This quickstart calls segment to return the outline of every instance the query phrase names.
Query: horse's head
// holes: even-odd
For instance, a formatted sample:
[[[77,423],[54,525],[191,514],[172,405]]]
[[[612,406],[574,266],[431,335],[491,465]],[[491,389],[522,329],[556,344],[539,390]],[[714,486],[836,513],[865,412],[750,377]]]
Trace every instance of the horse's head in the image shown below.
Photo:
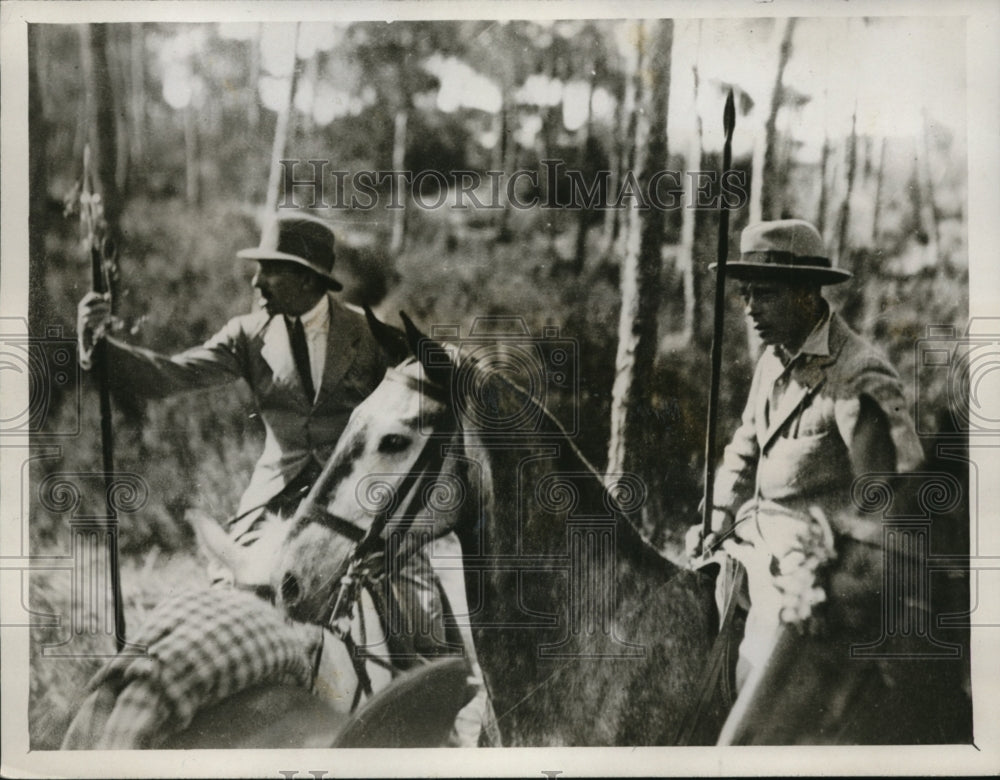
[[[447,528],[428,530],[423,506],[431,493],[451,427],[447,395],[441,384],[450,366],[435,365],[433,380],[421,363],[411,358],[387,372],[383,381],[354,411],[313,492],[316,503],[295,515],[270,562],[269,583],[274,587],[279,605],[295,618],[325,623],[333,607],[339,585],[359,541],[367,535],[373,537],[364,543],[371,552],[387,551],[396,539],[391,554],[404,554],[400,546],[414,545],[411,526],[421,526],[420,540],[447,532]],[[389,354],[399,357],[401,334],[376,321],[369,311],[369,324]],[[409,335],[414,350],[419,336],[414,329]]]
[[[256,578],[273,588],[278,604],[296,619],[325,623],[334,604],[340,582],[360,541],[369,552],[386,552],[389,559],[403,557],[413,549],[452,530],[478,531],[481,486],[490,468],[472,462],[480,439],[494,435],[503,436],[511,424],[521,426],[532,412],[531,425],[558,426],[534,397],[515,381],[521,373],[517,361],[497,351],[462,357],[453,346],[441,344],[422,335],[403,314],[406,335],[379,322],[368,312],[369,324],[388,354],[399,358],[404,348],[412,355],[387,372],[381,384],[354,410],[304,509],[275,532],[267,551],[253,553]]]

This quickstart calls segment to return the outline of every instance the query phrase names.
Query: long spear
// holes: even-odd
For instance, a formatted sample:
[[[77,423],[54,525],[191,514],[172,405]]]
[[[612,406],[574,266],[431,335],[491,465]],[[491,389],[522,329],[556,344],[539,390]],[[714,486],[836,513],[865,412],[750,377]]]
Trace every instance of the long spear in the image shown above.
[[[80,214],[92,265],[92,291],[104,294],[111,291],[111,280],[115,272],[116,247],[107,235],[100,196],[93,189],[91,183],[90,148],[87,144],[84,149],[83,175],[80,198]],[[93,347],[92,366],[98,383],[102,444],[102,460],[105,491],[106,517],[109,524],[117,517],[111,499],[114,470],[112,418],[107,360],[106,343],[102,338],[97,338]],[[125,622],[121,588],[119,554],[117,534],[110,534],[109,557],[114,615],[116,649],[120,652],[125,647]]]
[[[715,292],[713,336],[711,354],[711,373],[705,450],[702,530],[704,539],[711,531],[715,466],[715,443],[717,428],[717,414],[721,367],[725,298],[726,261],[728,250],[729,211],[724,198],[720,195]],[[725,137],[720,183],[731,165],[732,149],[732,137],[735,125],[734,91],[730,88],[725,104],[723,118]]]

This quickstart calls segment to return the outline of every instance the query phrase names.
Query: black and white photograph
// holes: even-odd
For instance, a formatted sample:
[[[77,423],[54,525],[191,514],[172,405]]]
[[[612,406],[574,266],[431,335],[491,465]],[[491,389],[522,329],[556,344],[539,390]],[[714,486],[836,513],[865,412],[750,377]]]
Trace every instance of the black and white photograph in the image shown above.
[[[993,774],[1000,765],[1000,540],[994,523],[1000,503],[1000,188],[1000,4],[993,2],[464,2],[0,2],[0,337],[0,606],[4,777],[672,776]]]

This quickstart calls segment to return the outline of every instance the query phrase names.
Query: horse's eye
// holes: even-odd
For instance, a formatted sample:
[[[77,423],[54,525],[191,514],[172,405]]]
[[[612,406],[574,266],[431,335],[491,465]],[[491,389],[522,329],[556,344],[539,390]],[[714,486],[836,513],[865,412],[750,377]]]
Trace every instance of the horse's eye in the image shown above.
[[[411,443],[411,438],[400,434],[387,434],[380,440],[378,449],[380,453],[389,454],[393,454],[401,452],[407,449]]]

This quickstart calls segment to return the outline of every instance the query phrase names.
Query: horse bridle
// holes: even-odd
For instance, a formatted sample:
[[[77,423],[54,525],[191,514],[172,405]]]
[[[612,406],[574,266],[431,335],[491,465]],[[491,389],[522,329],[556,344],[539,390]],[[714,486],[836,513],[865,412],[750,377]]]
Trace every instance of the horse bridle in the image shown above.
[[[399,519],[404,522],[398,524],[408,528],[417,516],[417,512],[424,508],[423,490],[413,490],[425,483],[430,475],[438,473],[444,458],[439,447],[435,450],[431,443],[451,435],[460,428],[456,420],[454,425],[445,426],[425,440],[417,457],[396,489],[392,490],[392,500],[377,513],[371,525],[366,529],[346,519],[318,507],[318,496],[328,491],[328,472],[333,471],[329,467],[324,469],[310,493],[303,503],[304,508],[294,522],[316,522],[345,537],[354,543],[349,559],[351,564],[358,564],[371,554],[389,521],[396,517],[396,512],[405,496],[411,497]],[[423,394],[439,401],[444,395],[443,389],[426,381],[421,381],[390,368],[385,375],[396,381],[403,381]]]
[[[319,507],[317,498],[327,491],[331,468],[328,464],[305,500],[296,522],[316,522],[353,542],[345,571],[339,578],[337,593],[325,624],[346,647],[359,682],[351,707],[352,713],[357,707],[363,694],[370,697],[374,691],[365,663],[371,662],[395,674],[397,670],[393,665],[365,650],[366,634],[363,611],[359,608],[361,647],[355,642],[351,630],[355,604],[359,604],[364,589],[371,591],[377,580],[385,574],[385,550],[375,551],[390,520],[404,528],[409,528],[420,512],[426,508],[426,485],[439,473],[444,460],[442,440],[460,429],[456,419],[455,425],[447,425],[427,438],[409,470],[392,493],[392,498],[376,515],[371,525],[367,529]],[[385,376],[405,383],[427,396],[446,404],[446,389],[389,368]],[[409,549],[398,559],[402,561],[414,553]],[[398,514],[399,507],[408,496],[405,508]],[[318,667],[320,652],[315,660]]]

